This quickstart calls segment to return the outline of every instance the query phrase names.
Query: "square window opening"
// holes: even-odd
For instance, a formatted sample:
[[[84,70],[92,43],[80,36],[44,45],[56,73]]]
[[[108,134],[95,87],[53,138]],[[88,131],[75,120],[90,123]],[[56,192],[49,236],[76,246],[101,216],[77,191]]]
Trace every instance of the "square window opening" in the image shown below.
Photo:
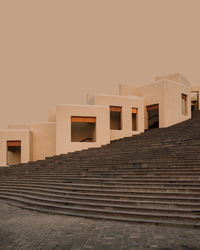
[[[71,142],[96,142],[96,117],[71,117]]]

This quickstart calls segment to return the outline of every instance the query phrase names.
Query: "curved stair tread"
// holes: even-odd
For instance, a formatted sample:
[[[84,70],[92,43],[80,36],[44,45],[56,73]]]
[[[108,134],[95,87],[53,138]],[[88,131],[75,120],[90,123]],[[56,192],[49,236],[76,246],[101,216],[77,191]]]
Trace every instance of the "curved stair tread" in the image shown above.
[[[163,214],[153,213],[147,212],[149,213],[141,212],[135,212],[137,211],[131,212],[120,210],[114,210],[98,209],[88,208],[78,207],[74,207],[66,206],[58,204],[51,204],[49,200],[47,201],[43,201],[45,200],[39,202],[35,201],[35,200],[39,200],[34,198],[34,200],[27,198],[28,197],[24,198],[8,197],[2,197],[1,195],[1,199],[3,198],[5,199],[12,200],[26,204],[31,204],[39,206],[46,206],[52,208],[57,208],[69,210],[73,210],[84,211],[88,212],[89,211],[99,213],[118,214],[132,216],[136,216],[134,215],[141,216],[145,216],[150,217],[154,216],[155,217],[171,218],[179,219],[183,218],[184,220],[189,219],[193,219],[199,221],[196,223],[200,223],[200,216],[196,215],[190,215],[186,214],[182,215],[178,213],[179,214],[168,214],[170,213]]]
[[[143,134],[116,140],[99,148],[93,148],[67,154],[59,155],[17,166],[6,167],[0,168],[0,199],[11,204],[36,211],[94,218],[124,221],[200,228],[200,114],[198,110],[192,119],[167,128],[154,129]]]
[[[114,207],[133,209],[139,209],[160,211],[167,211],[172,212],[170,211],[185,212],[192,212],[199,213],[200,215],[200,203],[198,208],[192,208],[194,209],[188,208],[172,208],[168,207],[167,209],[162,207],[150,207],[152,206],[145,207],[147,206],[142,206],[142,204],[136,206],[123,204],[124,205],[116,204],[120,201],[114,200],[109,200],[111,203],[111,201],[116,203],[115,204],[103,203],[108,201],[103,200],[105,199],[100,200],[101,202],[102,203],[94,202],[99,200],[84,198],[80,200],[82,201],[76,201],[76,196],[75,198],[68,196],[69,197],[64,196],[50,195],[46,195],[42,193],[38,192],[40,193],[23,192],[19,194],[13,193],[2,192],[0,195],[8,195],[12,197],[12,196],[16,195],[17,197],[32,198],[43,201],[49,201],[61,203],[67,204],[65,203],[72,204],[83,205],[98,206],[116,208]],[[124,203],[129,203],[128,201],[124,201]],[[86,201],[90,199],[90,202]]]

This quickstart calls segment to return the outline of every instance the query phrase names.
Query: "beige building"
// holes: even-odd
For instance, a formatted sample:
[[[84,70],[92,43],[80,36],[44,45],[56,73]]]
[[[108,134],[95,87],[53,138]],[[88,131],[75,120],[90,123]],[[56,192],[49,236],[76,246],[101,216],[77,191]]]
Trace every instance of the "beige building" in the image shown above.
[[[93,147],[99,147],[103,145],[108,144],[113,140],[138,134],[150,129],[161,127],[167,127],[191,118],[191,111],[199,110],[200,94],[199,96],[200,85],[191,85],[188,80],[180,74],[173,74],[171,75],[156,77],[154,82],[147,85],[139,86],[120,84],[119,89],[119,96],[103,95],[87,95],[87,105],[57,105],[55,108],[48,111],[48,123],[15,124],[9,125],[7,130],[0,130],[0,166],[10,165],[45,159],[45,157],[81,150]]]

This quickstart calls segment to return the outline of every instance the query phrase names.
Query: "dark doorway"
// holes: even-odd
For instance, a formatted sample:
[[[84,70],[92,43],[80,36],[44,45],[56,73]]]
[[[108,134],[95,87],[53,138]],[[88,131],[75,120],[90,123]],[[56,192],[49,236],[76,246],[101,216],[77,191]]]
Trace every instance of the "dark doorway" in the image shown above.
[[[191,94],[191,111],[195,111],[199,110],[199,91],[192,91]]]
[[[21,141],[7,141],[7,165],[16,165],[21,163]]]
[[[160,128],[159,127],[159,104],[157,104],[153,105],[147,106],[148,120],[148,129]]]
[[[122,111],[122,107],[112,106],[110,106],[110,129],[113,130],[121,130],[122,128],[121,115]]]
[[[137,131],[138,129],[138,116],[137,118],[138,114],[138,109],[136,108],[132,108],[132,131]]]

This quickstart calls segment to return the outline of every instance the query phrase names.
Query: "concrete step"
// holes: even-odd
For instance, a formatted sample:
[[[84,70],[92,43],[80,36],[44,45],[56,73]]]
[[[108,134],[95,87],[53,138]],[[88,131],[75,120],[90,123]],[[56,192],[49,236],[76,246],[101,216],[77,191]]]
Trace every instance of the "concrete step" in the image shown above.
[[[59,180],[53,179],[54,180],[38,179],[15,179],[17,180],[12,180],[12,182],[8,180],[3,180],[1,181],[1,185],[7,184],[11,185],[15,185],[19,183],[30,184],[30,183],[34,184],[40,184],[59,185],[78,186],[86,186],[90,187],[95,186],[104,186],[107,188],[129,188],[129,189],[133,187],[147,187],[145,188],[152,187],[170,188],[172,187],[177,188],[175,187],[194,188],[198,188],[200,187],[200,183],[198,182],[186,182],[182,183],[178,182],[153,182],[145,183],[147,182],[121,183],[115,183],[117,182],[107,183],[82,183],[74,182],[76,183],[69,182],[69,183],[64,180],[65,181],[58,179]]]
[[[152,190],[154,191],[146,190],[119,190],[121,189],[115,190],[111,190],[105,189],[107,190],[97,189],[93,189],[78,187],[80,188],[74,187],[75,188],[69,187],[51,187],[43,185],[38,186],[36,185],[29,186],[27,185],[15,185],[14,189],[19,191],[19,190],[23,191],[23,190],[27,191],[28,190],[42,190],[49,193],[62,193],[66,194],[68,192],[72,193],[73,192],[79,192],[87,194],[87,193],[100,194],[106,195],[107,194],[112,195],[116,195],[114,194],[120,195],[123,197],[126,195],[135,195],[148,196],[146,195],[154,196],[158,196],[160,197],[162,195],[166,197],[174,197],[175,194],[177,198],[179,197],[183,197],[189,199],[193,197],[195,197],[200,198],[200,192],[182,192],[178,190],[172,191],[158,191]],[[11,190],[13,190],[13,186],[11,185],[5,185],[0,187],[0,191]]]
[[[175,193],[181,191],[179,192],[189,193],[193,192],[196,193],[200,193],[200,184],[199,187],[187,186],[168,186],[156,186],[152,185],[146,186],[141,185],[136,186],[136,185],[132,187],[128,186],[101,185],[81,184],[60,183],[54,182],[47,183],[41,182],[34,182],[36,181],[30,182],[18,181],[13,183],[7,182],[2,182],[0,188],[11,187],[19,187],[25,189],[23,188],[30,187],[37,187],[35,188],[46,187],[51,189],[76,190],[82,190],[89,191],[94,190],[97,192],[121,192],[128,193],[134,191],[141,191],[162,192],[166,193],[173,192]]]
[[[191,208],[191,207],[184,208],[176,206],[172,207],[167,207],[151,206],[151,203],[146,206],[142,205],[142,203],[134,206],[134,205],[129,202],[129,204],[124,203],[115,201],[115,202],[110,201],[110,203],[107,202],[103,200],[102,199],[100,203],[99,200],[95,201],[94,199],[89,201],[87,199],[73,199],[70,197],[61,196],[53,195],[48,195],[44,193],[40,192],[26,192],[18,193],[13,190],[13,192],[11,193],[5,191],[0,193],[0,195],[8,197],[6,198],[13,197],[19,197],[31,199],[39,201],[44,201],[48,202],[52,204],[59,204],[67,206],[76,207],[86,208],[90,208],[95,209],[93,208],[103,209],[107,210],[108,209],[112,210],[113,212],[116,211],[121,210],[129,212],[131,211],[138,212],[145,212],[163,214],[169,213],[170,214],[182,214],[187,216],[192,215],[200,215],[200,205],[199,207],[195,206],[195,208]]]
[[[199,227],[199,223],[177,222],[173,221],[154,220],[137,218],[131,218],[118,217],[106,215],[97,215],[82,213],[74,213],[67,211],[57,211],[54,207],[54,210],[48,209],[40,206],[40,207],[37,206],[32,203],[30,207],[24,203],[6,199],[1,198],[1,200],[3,200],[7,202],[5,203],[12,205],[25,209],[46,213],[50,213],[63,215],[89,218],[92,219],[111,220],[119,221],[124,222],[138,223],[143,224],[158,225],[176,227],[189,228],[198,229]]]
[[[113,211],[108,209],[100,209],[94,208],[96,209],[81,207],[74,207],[62,205],[62,204],[54,201],[54,200],[49,201],[51,200],[42,201],[33,197],[30,198],[26,197],[27,198],[13,196],[5,197],[5,196],[1,194],[0,197],[1,200],[7,200],[17,202],[25,205],[30,207],[32,206],[51,210],[53,213],[55,209],[59,212],[70,212],[74,214],[75,215],[79,214],[79,213],[92,215],[97,216],[111,216],[114,218],[120,218],[118,217],[129,219],[155,220],[158,220],[164,222],[166,221],[186,223],[192,224],[195,226],[199,225],[200,221],[200,216],[198,215],[189,215],[162,213],[163,214],[154,212],[153,213],[147,212],[149,213],[135,211],[129,212],[121,210],[117,211]]]
[[[131,206],[146,207],[165,208],[163,209],[172,208],[178,208],[176,209],[183,208],[187,208],[199,210],[200,206],[200,204],[198,203],[187,202],[171,201],[157,201],[141,200],[133,199],[135,200],[117,199],[111,198],[107,199],[99,197],[97,198],[90,197],[84,196],[70,196],[65,194],[64,197],[65,201],[75,201],[76,203],[85,202],[93,202],[98,204],[102,204],[102,203],[110,205],[117,205],[115,204],[122,205]],[[23,191],[24,194],[30,194],[38,196],[37,195],[38,192],[40,196],[45,195],[51,197],[55,197],[55,195],[57,199],[61,199],[60,198],[58,194],[54,192],[49,193],[48,190],[42,191],[43,190],[38,190],[36,189],[35,193],[27,190],[28,191]],[[20,191],[14,190],[6,190],[1,193],[5,196],[14,195],[15,192],[18,195],[22,194],[21,189]],[[62,197],[63,192],[60,192]]]
[[[179,196],[173,195],[175,196],[165,196],[165,194],[155,195],[146,194],[146,195],[135,194],[131,195],[132,194],[123,195],[123,196],[119,194],[107,194],[91,192],[87,192],[87,197],[94,198],[99,198],[107,201],[109,199],[114,199],[128,201],[134,201],[134,199],[145,201],[153,201],[151,200],[158,201],[164,201],[184,203],[193,203],[200,204],[200,197],[191,197],[191,198]],[[75,197],[83,199],[86,195],[85,193],[78,190],[75,192],[65,191],[64,194],[66,196],[70,196],[71,198]],[[0,190],[0,193],[4,193],[6,192],[7,194],[12,193],[19,193],[28,192],[27,190],[23,191],[21,190],[15,191],[7,188],[5,192],[5,190]],[[59,194],[62,192],[54,191],[54,193]],[[53,193],[53,191],[50,192]]]

